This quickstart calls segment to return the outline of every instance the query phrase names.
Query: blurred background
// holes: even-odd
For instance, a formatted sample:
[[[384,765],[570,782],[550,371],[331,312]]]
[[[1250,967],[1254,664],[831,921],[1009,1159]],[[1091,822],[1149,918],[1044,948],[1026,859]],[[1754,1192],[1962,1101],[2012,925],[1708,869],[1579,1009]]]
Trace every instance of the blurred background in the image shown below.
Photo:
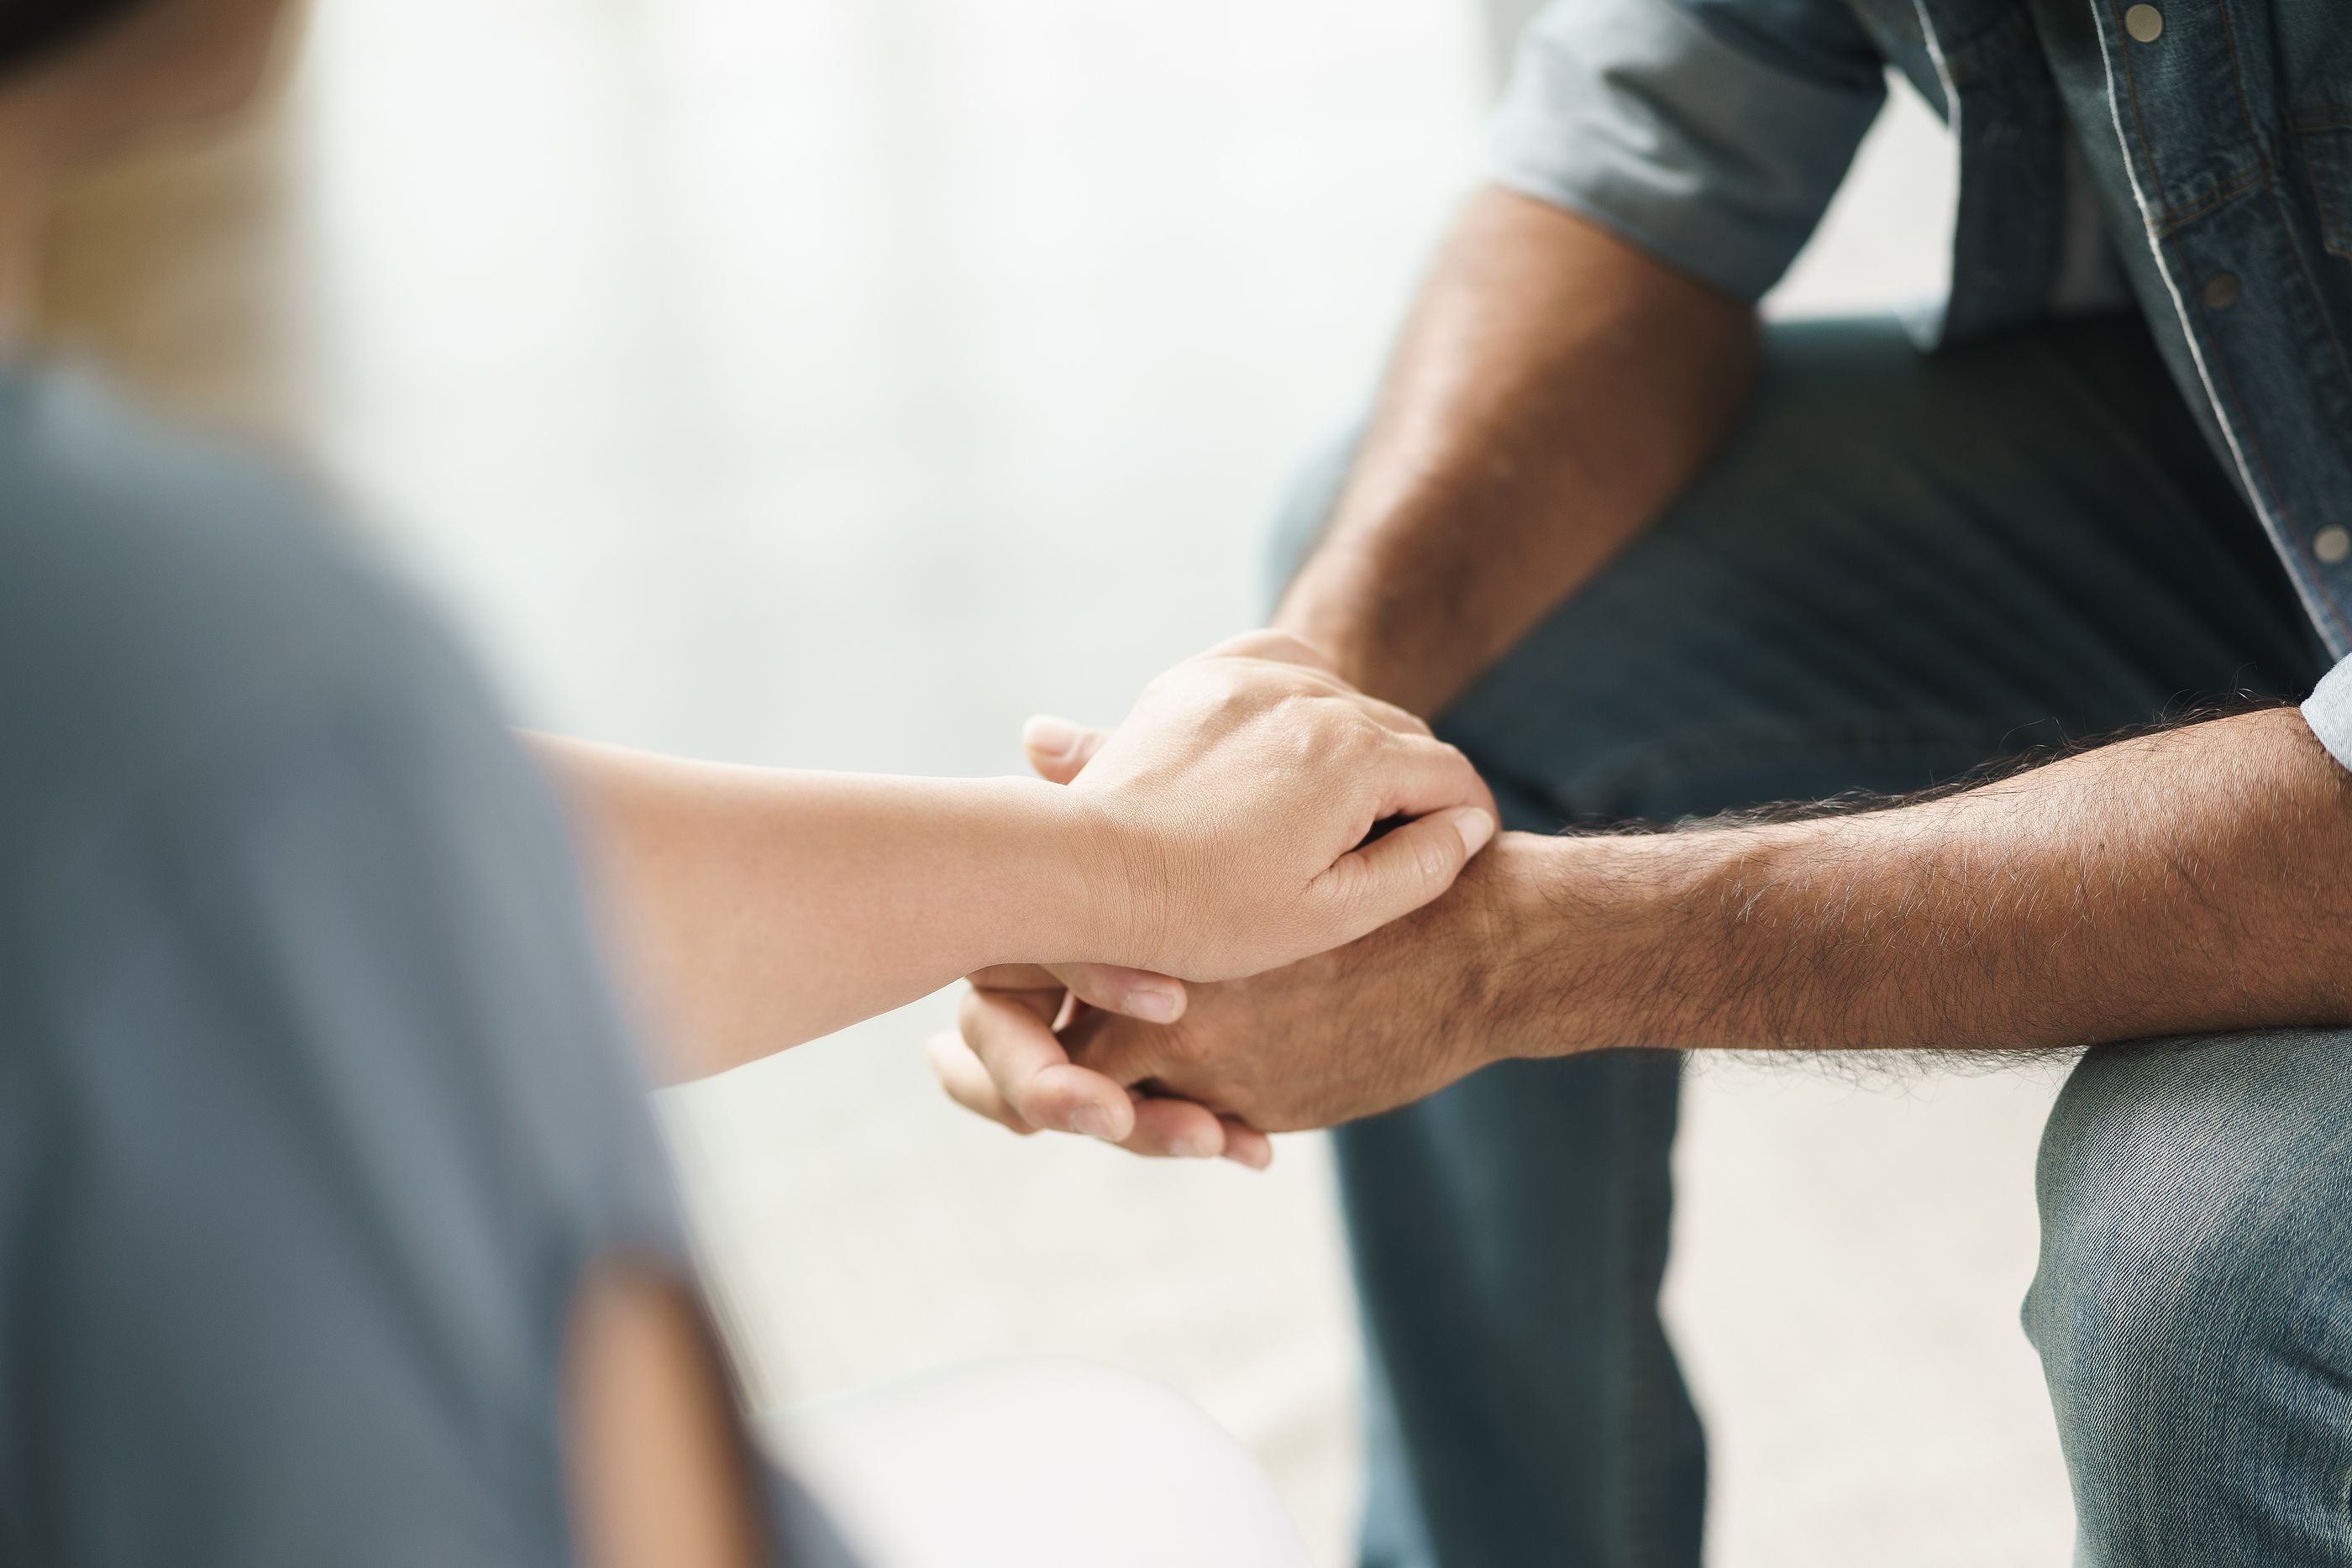
[[[50,256],[48,334],[179,411],[255,433],[327,472],[465,626],[531,725],[741,762],[948,774],[1016,770],[1020,720],[1041,708],[1109,722],[1150,674],[1262,612],[1264,530],[1294,466],[1361,410],[1423,256],[1476,172],[1480,119],[1523,5],[1461,0],[320,0],[279,104],[229,142],[162,154],[80,190]],[[1272,1173],[1146,1164],[1073,1140],[1019,1141],[950,1110],[929,1084],[919,1041],[950,1017],[944,997],[665,1100],[728,1326],[757,1396],[777,1404],[1007,1353],[1063,1352],[1135,1369],[1192,1396],[1262,1457],[1322,1564],[1349,1561],[1359,1352],[1322,1142],[1287,1137]],[[1709,1062],[1693,1070],[1670,1308],[1716,1442],[1711,1561],[1724,1566],[2062,1563],[2071,1525],[2051,1421],[2014,1313],[2032,1265],[2032,1156],[2054,1074],[1955,1078]],[[1947,141],[1917,100],[1898,92],[1823,234],[1770,304],[1780,314],[1888,308],[1939,288],[1953,189]]]

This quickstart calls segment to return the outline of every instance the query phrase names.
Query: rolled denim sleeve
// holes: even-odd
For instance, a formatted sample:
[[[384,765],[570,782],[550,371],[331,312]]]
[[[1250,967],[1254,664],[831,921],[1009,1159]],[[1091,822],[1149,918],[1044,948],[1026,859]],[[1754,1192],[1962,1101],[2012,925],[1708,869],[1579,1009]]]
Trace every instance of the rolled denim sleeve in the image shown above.
[[[2301,708],[2303,717],[2325,748],[2343,765],[2352,769],[2352,657],[2336,664],[2321,680]]]
[[[1489,173],[1497,183],[1592,219],[1659,258],[1736,297],[1756,301],[1780,279],[1817,224],[1885,98],[1883,64],[1857,24],[1836,0],[1554,0],[1524,35],[1512,80],[1490,126]]]

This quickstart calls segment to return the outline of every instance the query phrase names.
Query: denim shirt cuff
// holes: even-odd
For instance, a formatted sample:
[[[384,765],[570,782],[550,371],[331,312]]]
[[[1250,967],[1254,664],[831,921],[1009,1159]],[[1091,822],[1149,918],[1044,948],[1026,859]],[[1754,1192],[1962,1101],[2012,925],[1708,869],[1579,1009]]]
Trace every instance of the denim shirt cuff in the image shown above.
[[[1738,49],[1670,0],[1568,0],[1543,12],[1524,36],[1512,81],[1490,124],[1488,172],[1495,183],[1591,219],[1664,262],[1741,299],[1755,302],[1779,280],[1815,227],[1885,98],[1883,83],[1834,85],[1799,75]]]
[[[2347,768],[2352,768],[2352,657],[2346,658],[2323,677],[2300,709],[2304,719],[2326,750]]]

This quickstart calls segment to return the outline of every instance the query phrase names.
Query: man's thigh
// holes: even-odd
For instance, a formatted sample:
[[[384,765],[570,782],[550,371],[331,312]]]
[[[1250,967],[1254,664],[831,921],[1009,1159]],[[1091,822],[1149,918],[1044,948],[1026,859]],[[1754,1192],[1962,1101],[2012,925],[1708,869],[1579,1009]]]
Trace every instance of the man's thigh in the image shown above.
[[[2266,540],[2209,452],[2135,318],[2111,318],[1923,357],[1891,321],[1823,322],[1771,329],[1753,410],[1692,487],[1660,522],[1544,622],[1455,704],[1445,723],[1517,807],[1518,825],[1680,816],[1847,790],[1895,791],[1938,784],[1981,764],[2244,695],[2300,696],[2325,662]]]

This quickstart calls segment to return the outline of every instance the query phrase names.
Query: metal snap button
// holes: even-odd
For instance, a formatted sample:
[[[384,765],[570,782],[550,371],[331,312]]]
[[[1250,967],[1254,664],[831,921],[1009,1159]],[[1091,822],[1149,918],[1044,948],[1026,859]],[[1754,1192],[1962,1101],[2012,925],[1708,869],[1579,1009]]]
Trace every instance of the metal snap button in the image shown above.
[[[2313,553],[2321,563],[2331,565],[2340,563],[2352,554],[2352,532],[2339,525],[2330,525],[2320,529],[2315,534],[2312,543]]]
[[[2125,13],[2124,23],[2126,30],[2134,40],[2145,44],[2154,43],[2161,34],[2164,25],[2163,14],[2153,5],[2142,3],[2131,5]]]
[[[2207,279],[2202,287],[2201,297],[2206,307],[2216,311],[2226,310],[2237,301],[2241,293],[2240,279],[2230,271],[2216,272]]]

